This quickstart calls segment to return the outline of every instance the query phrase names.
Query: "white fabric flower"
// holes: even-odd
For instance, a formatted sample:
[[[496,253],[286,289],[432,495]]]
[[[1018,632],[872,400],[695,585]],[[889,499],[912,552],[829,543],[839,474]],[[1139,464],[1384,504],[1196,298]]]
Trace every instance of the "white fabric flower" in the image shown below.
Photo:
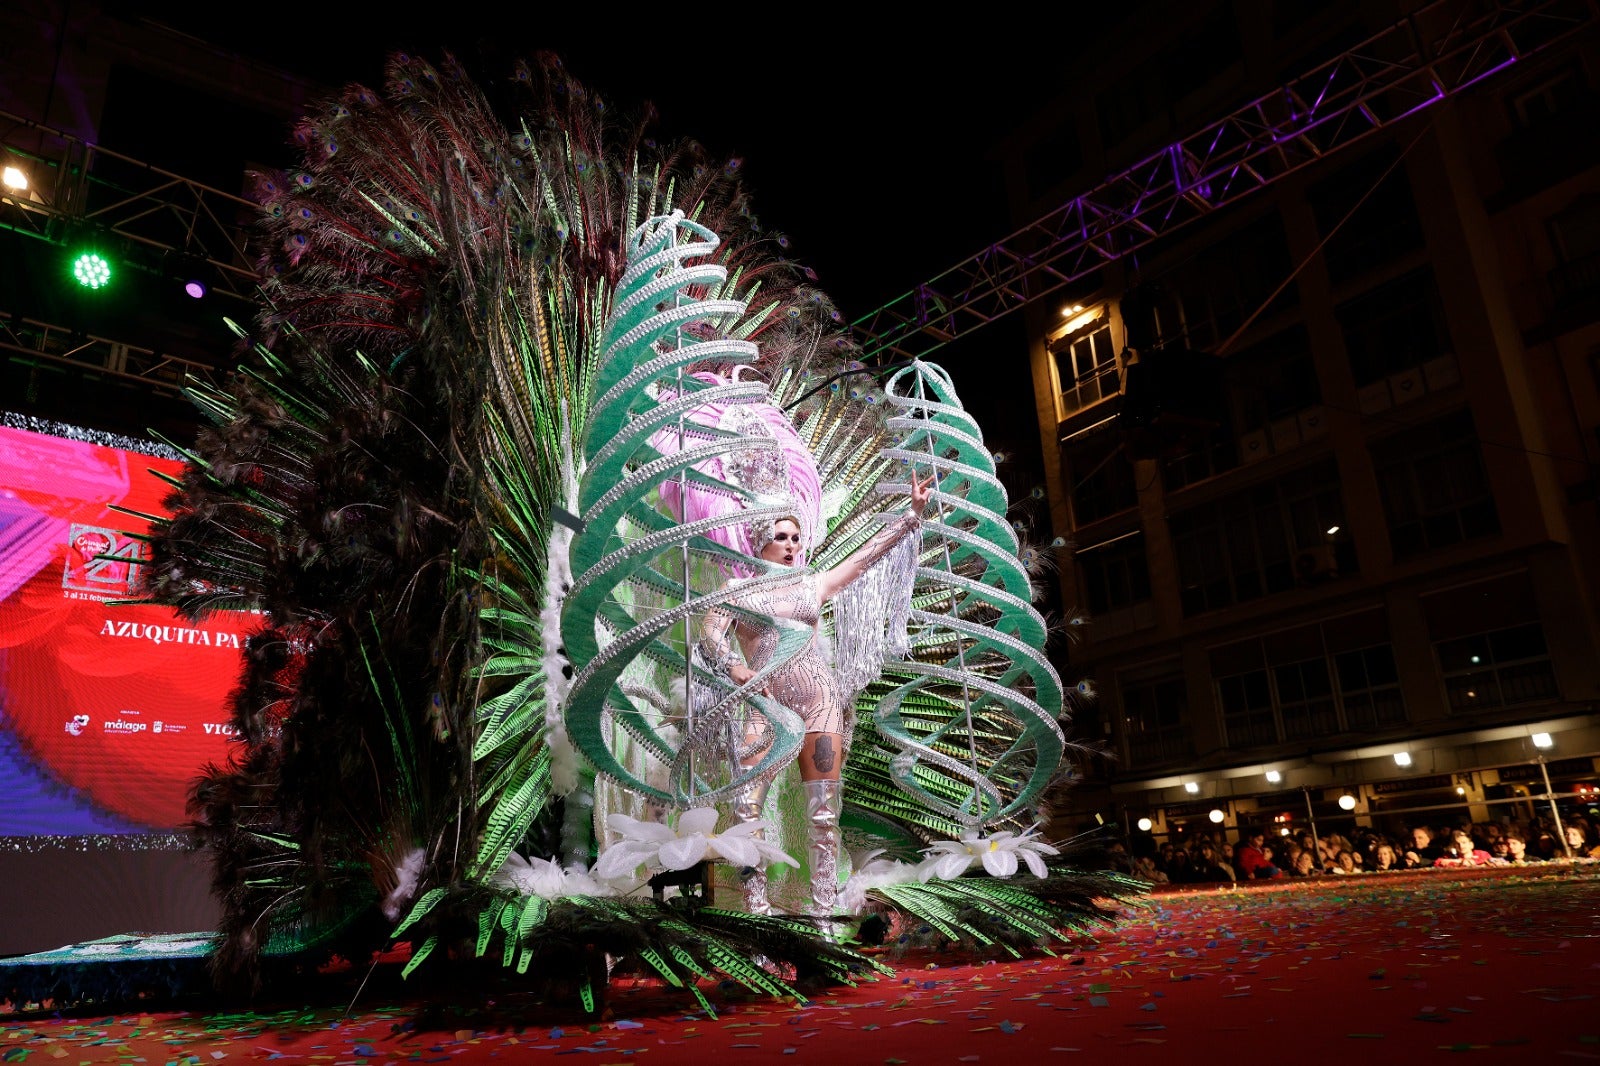
[[[720,834],[713,832],[719,815],[715,808],[701,807],[684,811],[679,817],[676,829],[663,823],[643,821],[615,813],[607,819],[608,829],[621,835],[621,839],[607,847],[594,868],[595,877],[608,881],[631,875],[641,864],[654,871],[687,869],[705,859],[720,859],[737,866],[761,866],[777,862],[798,863],[780,849],[756,836],[767,824],[762,820],[741,823]]]
[[[527,859],[513,851],[492,878],[493,884],[511,889],[525,896],[537,896],[551,900],[567,896],[596,896],[613,894],[612,890],[591,878],[587,869],[581,865],[564,869],[557,859]]]
[[[878,859],[884,849],[877,849],[861,855],[852,855],[852,874],[839,893],[837,901],[840,912],[858,916],[865,904],[867,892],[875,888],[907,883],[921,879],[921,866],[890,859]]]
[[[993,877],[1009,877],[1017,873],[1019,856],[1037,878],[1048,877],[1048,870],[1042,856],[1059,854],[1058,849],[1035,839],[1038,830],[1036,826],[1021,835],[1006,830],[986,838],[975,832],[962,835],[959,841],[938,841],[925,851],[929,857],[920,865],[920,878],[925,882],[935,876],[946,879],[959,878],[975,862],[981,862],[986,872]]]

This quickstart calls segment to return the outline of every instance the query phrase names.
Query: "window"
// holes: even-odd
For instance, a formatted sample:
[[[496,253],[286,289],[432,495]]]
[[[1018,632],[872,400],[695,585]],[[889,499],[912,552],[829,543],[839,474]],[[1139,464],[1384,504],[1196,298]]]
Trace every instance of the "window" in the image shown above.
[[[1248,433],[1317,405],[1321,402],[1320,388],[1305,328],[1297,325],[1282,331],[1229,359],[1233,393],[1237,398],[1239,432]]]
[[[1375,608],[1215,648],[1211,654],[1211,666],[1229,746],[1244,748],[1311,740],[1406,722],[1384,610]]]
[[[1423,269],[1403,276],[1340,305],[1336,312],[1357,386],[1365,386],[1402,371],[1412,369],[1453,350],[1431,270]]]
[[[1103,614],[1149,600],[1151,596],[1144,536],[1139,532],[1075,554],[1080,569],[1084,593],[1091,614]]]
[[[1436,648],[1444,678],[1450,710],[1465,713],[1560,699],[1542,627],[1535,622],[1439,643]]]
[[[1164,486],[1169,493],[1235,468],[1239,465],[1237,440],[1231,424],[1225,424],[1186,443],[1177,454],[1161,460],[1161,471]]]
[[[1578,110],[1593,97],[1580,66],[1572,65],[1555,72],[1540,82],[1516,91],[1507,101],[1516,125],[1523,129],[1542,129],[1558,121],[1563,114]]]
[[[1129,761],[1134,765],[1145,765],[1192,758],[1194,753],[1188,718],[1187,684],[1179,659],[1118,673],[1118,682],[1123,714],[1123,733],[1127,740]]]
[[[1404,162],[1394,165],[1399,150],[1390,147],[1374,152],[1313,185],[1307,193],[1320,233],[1331,236],[1322,250],[1330,279],[1337,285],[1423,246],[1423,233]]]
[[[1099,432],[1062,445],[1064,476],[1068,483],[1074,527],[1081,526],[1134,507],[1138,503],[1133,464],[1124,453],[1120,437],[1112,432]]]
[[[1580,199],[1566,210],[1550,219],[1548,226],[1552,245],[1561,263],[1548,274],[1552,292],[1557,301],[1573,301],[1590,296],[1600,287],[1600,197],[1590,196]]]
[[[1325,546],[1325,529],[1344,523],[1336,466],[1329,460],[1295,472],[1275,482],[1173,515],[1169,520],[1178,562],[1181,600],[1186,617],[1289,590],[1297,585],[1295,554]],[[1341,573],[1357,568],[1353,550],[1341,544],[1338,559]]]
[[[1058,379],[1060,386],[1060,416],[1064,417],[1118,393],[1120,389],[1119,367],[1109,325],[1102,325],[1057,344],[1055,351]]]
[[[1532,584],[1527,572],[1519,572],[1424,596],[1420,601],[1440,666],[1451,711],[1469,713],[1560,699]]]
[[[1384,644],[1340,653],[1335,656],[1335,666],[1348,728],[1354,731],[1371,731],[1386,726],[1405,723],[1406,716],[1391,644]]]
[[[1371,447],[1395,559],[1402,560],[1439,548],[1499,533],[1497,510],[1484,470],[1470,411],[1461,410],[1436,421],[1375,442]]]
[[[1023,157],[1024,175],[1030,197],[1041,197],[1073,176],[1084,164],[1076,130],[1069,115],[1047,135],[1028,147]]]
[[[1162,53],[1159,63],[1165,99],[1174,102],[1203,88],[1228,68],[1242,59],[1242,48],[1232,3],[1221,5],[1203,20],[1181,34],[1178,44]]]
[[[1162,277],[1148,281],[1124,297],[1123,313],[1133,347],[1179,346],[1199,351],[1214,350],[1265,304],[1259,321],[1296,304],[1299,290],[1292,283],[1273,297],[1293,270],[1281,217],[1276,211],[1270,211],[1243,225],[1218,226],[1196,240],[1201,249]]]
[[[1160,83],[1160,71],[1158,61],[1150,58],[1095,96],[1095,104],[1102,146],[1108,150],[1120,144],[1161,111],[1156,91]]]

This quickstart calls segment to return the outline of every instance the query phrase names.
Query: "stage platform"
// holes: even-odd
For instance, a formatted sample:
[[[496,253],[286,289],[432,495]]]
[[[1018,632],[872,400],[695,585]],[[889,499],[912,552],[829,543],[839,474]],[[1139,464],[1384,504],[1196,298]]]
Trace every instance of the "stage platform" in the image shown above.
[[[268,1003],[157,1002],[202,975],[209,945],[203,937],[113,938],[0,963],[6,982],[80,990],[96,983],[140,995],[115,1007],[35,1002],[29,1012],[0,1018],[0,1043],[9,1062],[22,1052],[68,1063],[134,1062],[199,1064],[227,1060],[488,1062],[542,1054],[598,1055],[603,1063],[767,1062],[779,1054],[798,1064],[1052,1062],[1111,1055],[1120,1066],[1169,1066],[1176,1061],[1236,1061],[1241,1055],[1295,1063],[1414,1062],[1462,1052],[1477,1062],[1513,1064],[1600,1058],[1600,862],[1524,868],[1360,876],[1157,893],[1118,927],[1055,957],[1014,960],[950,954],[884,957],[897,973],[856,986],[811,990],[805,1003],[749,995],[725,983],[702,985],[718,1014],[710,1017],[683,991],[634,976],[613,980],[606,1012],[597,1018],[507,982],[494,990],[387,980],[402,956],[361,985],[364,970],[328,975],[328,985],[302,982]]]

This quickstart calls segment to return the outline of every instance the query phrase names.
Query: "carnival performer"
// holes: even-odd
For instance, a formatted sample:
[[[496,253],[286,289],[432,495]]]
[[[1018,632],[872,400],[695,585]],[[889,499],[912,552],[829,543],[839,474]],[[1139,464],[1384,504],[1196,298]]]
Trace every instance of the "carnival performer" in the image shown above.
[[[792,582],[758,588],[729,602],[740,614],[718,606],[707,613],[701,627],[699,651],[712,670],[734,685],[744,685],[770,661],[778,642],[778,625],[760,622],[756,617],[789,619],[812,627],[810,643],[769,677],[762,692],[799,714],[806,729],[798,760],[805,798],[811,884],[809,912],[816,917],[830,917],[835,911],[842,802],[841,774],[846,730],[846,702],[851,698],[819,646],[816,632],[824,605],[862,576],[906,537],[919,535],[935,474],[923,480],[912,472],[909,508],[887,524],[838,565],[818,573],[804,566],[810,535],[796,515],[751,525],[751,546],[762,560],[800,570]],[[740,871],[747,911],[770,914],[765,870],[752,868]],[[733,814],[741,823],[760,819],[770,781],[747,788],[734,803]],[[753,765],[766,750],[760,739],[763,723],[754,711],[745,729],[746,765]]]

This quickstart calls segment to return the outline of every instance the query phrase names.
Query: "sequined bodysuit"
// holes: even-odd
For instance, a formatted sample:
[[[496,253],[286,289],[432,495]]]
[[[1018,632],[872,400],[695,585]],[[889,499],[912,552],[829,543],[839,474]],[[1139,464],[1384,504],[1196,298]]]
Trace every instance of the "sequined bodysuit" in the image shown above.
[[[766,685],[773,697],[802,717],[806,733],[844,733],[846,696],[835,673],[819,649],[817,633],[822,603],[817,573],[806,570],[791,582],[755,589],[731,602],[754,615],[794,620],[812,628],[814,634],[803,649],[771,675]],[[779,641],[779,626],[743,616],[736,621],[731,613],[713,608],[701,625],[700,652],[716,671],[725,674],[737,658],[726,636],[730,628],[735,632],[746,666],[758,672],[771,658]],[[907,511],[873,535],[842,564],[863,571],[889,552],[901,538],[921,529],[921,516]]]

